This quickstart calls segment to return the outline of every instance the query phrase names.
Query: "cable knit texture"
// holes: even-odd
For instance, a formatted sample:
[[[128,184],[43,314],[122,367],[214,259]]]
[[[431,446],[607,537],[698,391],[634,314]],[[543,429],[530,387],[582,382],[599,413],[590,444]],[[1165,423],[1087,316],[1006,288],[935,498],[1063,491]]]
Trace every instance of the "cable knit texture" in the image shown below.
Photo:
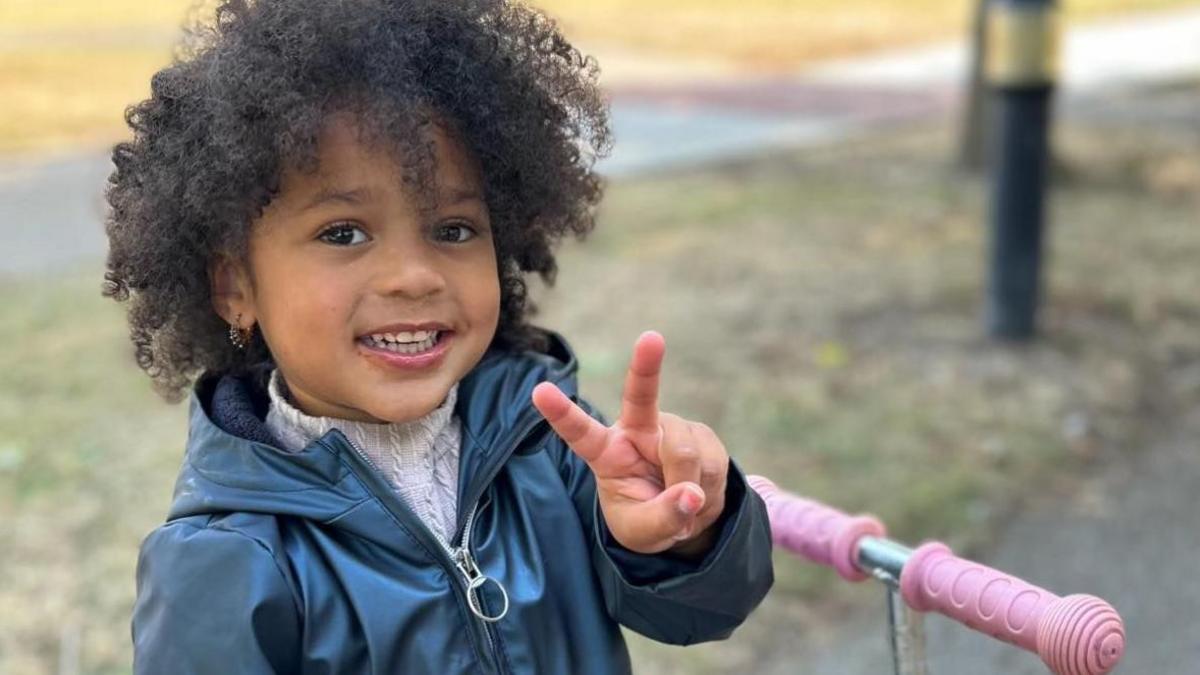
[[[334,428],[339,429],[352,443],[385,477],[401,497],[431,530],[448,541],[453,536],[456,516],[457,482],[461,428],[459,420],[453,415],[458,385],[453,386],[444,402],[423,418],[403,423],[372,423],[306,415],[291,404],[285,383],[276,368],[271,374],[269,384],[270,405],[265,424],[289,452],[296,452]]]

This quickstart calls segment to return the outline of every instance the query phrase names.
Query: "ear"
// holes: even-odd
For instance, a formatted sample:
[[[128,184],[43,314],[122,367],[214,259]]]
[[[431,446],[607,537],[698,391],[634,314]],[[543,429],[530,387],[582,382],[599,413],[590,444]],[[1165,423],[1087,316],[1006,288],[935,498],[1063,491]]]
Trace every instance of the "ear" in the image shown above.
[[[242,264],[225,255],[218,255],[209,265],[210,292],[212,305],[217,314],[230,324],[236,323],[241,327],[253,326],[257,320],[255,312],[253,288],[247,272]]]

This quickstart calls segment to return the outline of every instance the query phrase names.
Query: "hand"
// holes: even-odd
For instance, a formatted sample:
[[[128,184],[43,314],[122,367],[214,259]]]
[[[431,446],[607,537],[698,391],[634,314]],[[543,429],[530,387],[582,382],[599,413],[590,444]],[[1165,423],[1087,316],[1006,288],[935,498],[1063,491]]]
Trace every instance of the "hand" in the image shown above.
[[[609,428],[586,413],[550,382],[537,385],[532,394],[533,403],[568,446],[585,461],[595,476],[600,507],[612,536],[624,547],[634,552],[650,554],[668,550],[691,556],[701,555],[711,548],[713,533],[707,531],[723,511],[729,458],[720,440],[709,427],[658,410],[659,379],[666,343],[657,332],[645,332],[637,340],[625,382],[620,418]]]

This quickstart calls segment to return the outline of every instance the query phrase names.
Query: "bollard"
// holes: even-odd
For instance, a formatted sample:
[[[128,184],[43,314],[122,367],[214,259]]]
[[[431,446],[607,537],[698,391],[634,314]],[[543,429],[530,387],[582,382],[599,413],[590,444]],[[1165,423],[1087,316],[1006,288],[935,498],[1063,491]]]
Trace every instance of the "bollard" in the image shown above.
[[[1012,340],[1028,340],[1035,334],[1041,279],[1045,200],[1049,160],[1048,142],[1052,97],[1057,77],[1060,33],[1057,8],[1052,0],[992,0],[988,12],[986,77],[995,96],[994,173],[990,211],[990,264],[986,317],[989,336]]]

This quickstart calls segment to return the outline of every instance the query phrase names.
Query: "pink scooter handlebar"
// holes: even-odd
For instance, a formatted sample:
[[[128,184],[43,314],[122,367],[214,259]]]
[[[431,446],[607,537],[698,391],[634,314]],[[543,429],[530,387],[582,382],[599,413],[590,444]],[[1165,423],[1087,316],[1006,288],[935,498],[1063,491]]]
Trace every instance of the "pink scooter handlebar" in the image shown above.
[[[1057,596],[1003,572],[957,557],[941,542],[928,542],[903,559],[899,574],[899,592],[910,607],[919,611],[936,611],[973,629],[1038,654],[1056,675],[1103,675],[1113,669],[1123,656],[1125,641],[1122,619],[1107,602],[1090,595]],[[857,581],[866,578],[872,570],[861,567],[860,546],[871,544],[884,536],[884,526],[872,516],[851,516],[814,501],[781,491],[768,479],[751,475],[748,480],[767,505],[774,543],[813,562],[833,567],[844,578]],[[893,545],[891,551],[908,549]]]
[[[857,550],[859,541],[865,536],[884,537],[886,532],[885,526],[875,517],[868,515],[851,516],[818,502],[800,497],[780,490],[769,480],[763,477],[751,475],[748,479],[749,484],[762,498],[767,506],[774,544],[818,564],[833,567],[841,577],[851,581],[861,581],[871,576],[857,567]]]

